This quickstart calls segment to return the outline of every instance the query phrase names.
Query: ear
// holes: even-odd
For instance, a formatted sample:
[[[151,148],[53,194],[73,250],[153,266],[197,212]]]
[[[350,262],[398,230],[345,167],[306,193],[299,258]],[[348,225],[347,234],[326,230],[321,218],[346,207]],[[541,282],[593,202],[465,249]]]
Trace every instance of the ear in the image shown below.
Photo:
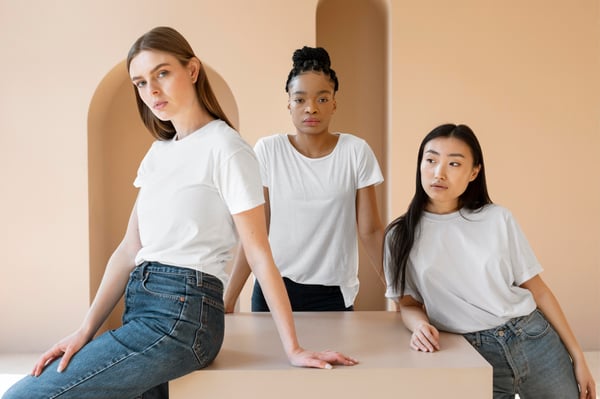
[[[469,182],[471,182],[476,179],[481,168],[481,163],[473,168],[472,173],[470,177]]]
[[[199,59],[195,57],[194,57],[189,60],[187,67],[191,79],[194,84],[196,83],[199,73],[199,72],[202,67],[201,63]]]
[[[337,101],[335,97],[333,97],[333,106],[332,113],[336,113],[335,112],[337,109]]]

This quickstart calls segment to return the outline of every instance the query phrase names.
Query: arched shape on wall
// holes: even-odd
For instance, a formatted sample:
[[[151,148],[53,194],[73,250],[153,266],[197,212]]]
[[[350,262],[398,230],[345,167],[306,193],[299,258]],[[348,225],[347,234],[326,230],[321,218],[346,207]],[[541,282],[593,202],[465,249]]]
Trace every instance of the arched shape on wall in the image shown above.
[[[90,301],[95,296],[108,259],[122,238],[138,191],[132,185],[140,162],[154,139],[144,126],[138,114],[133,88],[127,72],[125,60],[113,68],[98,85],[90,104],[88,116],[88,158],[90,253]],[[203,63],[213,89],[222,107],[234,126],[239,127],[239,115],[236,103],[230,88],[218,73]],[[122,303],[111,315],[101,330],[115,327],[121,324]]]
[[[386,146],[388,134],[389,106],[388,96],[389,78],[388,64],[389,52],[389,2],[385,0],[320,0],[317,10],[317,45],[326,48],[332,58],[332,67],[336,72],[340,81],[340,87],[337,97],[337,106],[336,114],[332,121],[332,130],[352,133],[367,140],[376,155],[385,178],[387,159]],[[355,305],[356,310],[384,310],[386,306],[383,284],[371,265],[367,256],[361,249],[359,271],[360,289]],[[386,196],[385,183],[377,187],[378,203],[383,223],[387,222],[385,202]]]

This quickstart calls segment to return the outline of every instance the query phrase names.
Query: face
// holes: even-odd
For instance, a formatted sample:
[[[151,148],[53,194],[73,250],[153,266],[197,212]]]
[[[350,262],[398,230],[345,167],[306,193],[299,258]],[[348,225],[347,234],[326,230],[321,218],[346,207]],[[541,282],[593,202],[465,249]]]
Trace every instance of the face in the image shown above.
[[[459,210],[459,198],[465,191],[469,183],[475,179],[480,169],[480,165],[473,165],[473,156],[470,148],[464,141],[451,137],[438,137],[427,142],[424,148],[423,158],[420,165],[421,179],[422,186],[429,198],[426,210],[438,214],[450,213]]]
[[[296,77],[291,81],[288,89],[289,95],[289,102],[288,107],[291,113],[293,122],[298,134],[318,134],[328,132],[329,124],[331,118],[335,111],[336,107],[334,88],[333,84],[327,76],[320,72],[306,72]]]
[[[132,59],[129,69],[131,79],[142,100],[158,119],[165,121],[167,120],[174,121],[185,116],[198,101],[194,85],[199,69],[199,60],[191,59],[187,66],[182,65],[177,58],[170,54],[165,52],[144,50]]]

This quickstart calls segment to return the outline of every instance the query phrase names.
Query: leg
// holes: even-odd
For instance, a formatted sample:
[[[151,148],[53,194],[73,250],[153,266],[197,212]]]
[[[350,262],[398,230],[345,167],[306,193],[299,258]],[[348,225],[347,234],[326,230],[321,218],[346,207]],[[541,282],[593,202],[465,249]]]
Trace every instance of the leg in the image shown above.
[[[94,399],[134,398],[160,384],[206,366],[214,359],[222,343],[224,324],[221,283],[214,277],[186,269],[163,266],[153,266],[134,271],[126,292],[126,310],[123,327],[104,334],[87,344],[74,356],[65,371],[61,373],[56,373],[57,361],[46,367],[41,376],[36,378],[28,376],[10,388],[5,395],[5,399],[27,398]]]
[[[495,330],[486,330],[479,332],[464,334],[464,336],[467,340],[490,364],[493,368],[493,399],[514,399],[516,391],[514,371],[510,361],[505,354],[505,348],[495,337]]]
[[[169,399],[169,391],[168,382],[158,385],[143,393],[140,397],[135,399]]]
[[[514,327],[519,335],[519,343],[521,347],[523,366],[527,370],[527,374],[519,386],[519,394],[522,399],[540,398],[549,399],[575,399],[579,397],[579,390],[575,378],[571,359],[559,336],[540,312],[536,310],[530,315],[520,320]]]

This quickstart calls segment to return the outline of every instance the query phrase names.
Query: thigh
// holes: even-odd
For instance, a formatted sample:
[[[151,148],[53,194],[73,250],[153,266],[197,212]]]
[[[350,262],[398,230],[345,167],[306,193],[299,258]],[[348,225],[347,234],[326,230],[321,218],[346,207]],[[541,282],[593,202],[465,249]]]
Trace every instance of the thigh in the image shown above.
[[[176,278],[159,273],[146,273],[132,277],[127,289],[125,323],[122,327],[105,333],[86,345],[74,355],[66,369],[61,373],[56,372],[58,360],[47,366],[40,377],[26,377],[7,392],[6,398],[57,398],[100,399],[133,398],[163,383],[205,366],[213,360],[220,348],[223,339],[224,321],[222,302],[222,287],[213,293],[203,287],[197,287],[192,275]]]
[[[493,399],[505,399],[514,398],[516,392],[514,372],[509,360],[506,355],[505,348],[491,333],[474,333],[464,334],[465,337],[472,345],[493,368]]]
[[[340,287],[336,286],[319,285],[315,284],[303,284],[295,282],[288,278],[283,278],[293,311],[345,311],[352,310],[352,307],[346,308],[343,296]]]
[[[526,378],[520,384],[519,393],[522,399],[529,399],[542,397],[546,399],[575,399],[579,397],[579,390],[575,379],[572,361],[569,354],[557,333],[545,318],[539,310],[523,319],[515,326],[521,333],[519,337],[524,357],[525,366],[528,371]]]

